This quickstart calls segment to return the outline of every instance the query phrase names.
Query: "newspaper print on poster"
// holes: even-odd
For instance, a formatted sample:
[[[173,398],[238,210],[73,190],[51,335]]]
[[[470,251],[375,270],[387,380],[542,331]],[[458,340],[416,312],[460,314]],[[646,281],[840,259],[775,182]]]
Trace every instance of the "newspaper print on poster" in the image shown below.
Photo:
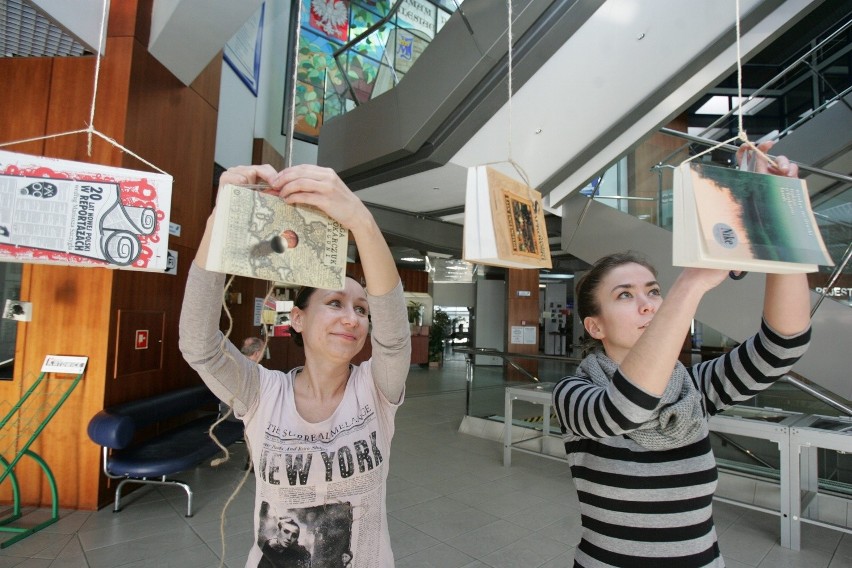
[[[0,261],[43,263],[79,266],[97,266],[143,270],[166,270],[168,255],[168,222],[172,177],[166,175],[4,152],[0,152]]]

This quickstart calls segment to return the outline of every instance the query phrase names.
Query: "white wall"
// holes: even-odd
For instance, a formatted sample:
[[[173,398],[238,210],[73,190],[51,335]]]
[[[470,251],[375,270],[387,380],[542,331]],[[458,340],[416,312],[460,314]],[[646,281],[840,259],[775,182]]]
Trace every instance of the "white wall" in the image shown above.
[[[469,307],[474,305],[475,301],[475,285],[473,282],[469,283],[431,283],[431,292],[436,306],[457,307]]]
[[[289,39],[289,19],[291,0],[266,0],[263,29],[258,96],[253,94],[226,63],[222,62],[222,77],[220,89],[219,114],[215,154],[215,162],[224,167],[250,163],[254,138],[266,139],[281,155],[285,155],[286,137],[282,135],[286,81],[286,56]],[[296,140],[294,144],[292,163],[317,163],[317,146]]]

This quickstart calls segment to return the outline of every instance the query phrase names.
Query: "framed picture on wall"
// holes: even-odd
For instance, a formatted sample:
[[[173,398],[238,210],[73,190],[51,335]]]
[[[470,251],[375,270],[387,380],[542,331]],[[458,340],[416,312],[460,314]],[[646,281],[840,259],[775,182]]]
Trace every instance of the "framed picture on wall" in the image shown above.
[[[224,46],[224,60],[256,98],[258,92],[262,39],[265,9],[265,3],[263,3],[258,10]]]

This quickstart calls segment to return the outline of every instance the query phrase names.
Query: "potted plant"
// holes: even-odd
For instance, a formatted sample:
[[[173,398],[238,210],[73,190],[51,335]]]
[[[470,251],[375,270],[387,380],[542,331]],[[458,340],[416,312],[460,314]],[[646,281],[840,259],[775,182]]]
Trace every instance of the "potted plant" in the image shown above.
[[[450,319],[447,313],[439,309],[435,310],[429,336],[428,349],[430,366],[440,366],[443,360],[444,341],[449,335],[451,331],[450,326]]]
[[[424,304],[411,300],[407,304],[408,319],[409,323],[415,325],[422,325],[423,316]]]

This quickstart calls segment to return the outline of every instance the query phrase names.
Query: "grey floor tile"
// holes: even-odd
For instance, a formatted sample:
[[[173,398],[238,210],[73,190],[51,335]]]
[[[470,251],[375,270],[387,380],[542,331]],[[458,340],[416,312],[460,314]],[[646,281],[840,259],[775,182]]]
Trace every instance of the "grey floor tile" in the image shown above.
[[[138,561],[121,565],[121,568],[205,568],[209,566],[218,566],[219,560],[217,556],[205,545],[196,545],[191,547],[173,551],[168,551],[162,555],[149,557]]]
[[[493,551],[501,549],[519,541],[530,534],[529,530],[503,520],[499,520],[454,538],[444,541],[449,545],[462,551],[476,558],[482,559]]]
[[[184,549],[197,547],[204,544],[199,537],[190,531],[172,530],[151,535],[147,537],[123,541],[115,544],[86,551],[86,556],[91,568],[111,568],[147,560],[168,558],[171,553],[178,553]]]
[[[719,536],[719,546],[724,557],[740,561],[749,565],[756,566],[760,564],[776,543],[777,535],[768,533],[759,527],[754,527],[746,523],[738,522]]]
[[[56,557],[62,549],[74,535],[51,533],[40,531],[30,535],[6,548],[0,549],[0,556],[10,556],[40,558],[52,559]],[[13,535],[4,535],[6,540]]]
[[[395,558],[404,558],[433,547],[440,544],[438,540],[431,536],[400,521],[393,521],[389,520],[389,532],[391,537],[393,553]]]
[[[520,566],[534,568],[553,560],[566,552],[566,545],[562,542],[534,533],[491,553],[481,558],[484,562],[496,568],[515,568]]]
[[[438,518],[421,523],[414,523],[414,527],[437,539],[445,542],[459,535],[464,535],[498,520],[496,516],[471,508],[461,510],[449,513]]]
[[[540,568],[573,568],[574,564],[574,550],[572,546],[568,551],[549,561],[541,565]]]
[[[475,559],[460,551],[445,544],[439,544],[406,557],[396,560],[396,568],[460,568],[463,566],[469,566]]]
[[[79,540],[75,535],[65,546],[50,565],[53,568],[89,568],[88,562]]]
[[[566,463],[515,451],[511,468],[502,466],[502,443],[457,432],[465,407],[464,364],[455,369],[446,364],[442,372],[422,371],[417,387],[409,388],[405,404],[399,409],[388,482],[389,531],[398,568],[572,568],[574,548],[582,535],[577,495]],[[177,488],[144,487],[124,497],[122,513],[112,514],[110,506],[96,512],[62,511],[60,521],[0,552],[0,568],[38,568],[161,567],[216,568],[222,555],[227,568],[243,568],[253,539],[255,482],[250,478],[226,511],[224,553],[219,528],[222,509],[244,472],[245,447],[235,448],[231,460],[217,469],[206,464],[176,476],[193,485],[195,516],[185,518],[186,496]],[[802,528],[802,552],[781,549],[779,517],[716,501],[713,515],[728,568],[852,568],[852,535],[806,524]],[[754,489],[750,481],[728,480],[724,486],[746,498],[768,501],[774,498],[771,490]],[[440,394],[431,382],[443,375],[457,390]],[[481,402],[490,397],[499,402],[502,396],[500,389],[477,393]],[[24,512],[33,519],[45,519],[49,510],[28,508]],[[834,507],[830,513],[839,520],[842,508]]]
[[[410,507],[392,512],[390,516],[400,520],[412,526],[421,525],[430,521],[437,520],[444,518],[449,514],[459,512],[470,508],[468,505],[452,498],[445,497],[442,497],[414,505]]]
[[[831,561],[832,556],[831,552],[814,549],[804,548],[800,551],[793,551],[776,545],[769,552],[763,560],[758,564],[758,568],[827,568]]]

